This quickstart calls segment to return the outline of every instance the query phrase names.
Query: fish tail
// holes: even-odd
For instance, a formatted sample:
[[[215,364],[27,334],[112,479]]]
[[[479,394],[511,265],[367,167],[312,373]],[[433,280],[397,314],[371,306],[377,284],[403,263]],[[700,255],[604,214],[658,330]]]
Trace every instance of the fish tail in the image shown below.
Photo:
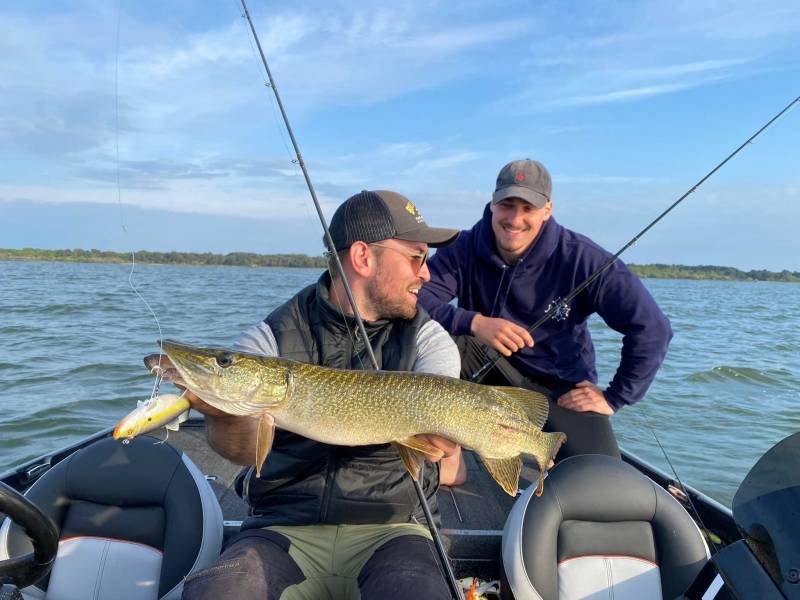
[[[561,432],[538,432],[538,435],[534,436],[534,442],[528,452],[531,455],[536,459],[539,470],[539,474],[536,492],[534,493],[539,497],[542,493],[545,473],[552,460],[553,461],[561,446],[567,439],[565,434]]]

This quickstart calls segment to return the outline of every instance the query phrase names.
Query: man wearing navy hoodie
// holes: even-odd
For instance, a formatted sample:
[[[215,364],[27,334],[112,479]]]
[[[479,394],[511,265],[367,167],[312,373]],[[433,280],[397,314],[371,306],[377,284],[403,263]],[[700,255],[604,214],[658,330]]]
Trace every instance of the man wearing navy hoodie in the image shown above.
[[[620,454],[608,417],[621,408],[643,398],[664,358],[672,335],[671,325],[640,280],[618,259],[566,306],[561,300],[599,269],[612,255],[589,239],[558,224],[552,216],[552,179],[543,164],[529,159],[510,162],[499,172],[495,192],[481,219],[471,230],[463,230],[455,243],[439,250],[429,262],[431,279],[419,293],[419,303],[456,338],[462,357],[462,378],[468,378],[487,362],[487,346],[503,355],[482,383],[524,387],[541,391],[552,399],[546,430],[566,432],[568,438],[558,458],[585,453]],[[623,335],[620,364],[606,389],[598,388],[594,348],[586,320],[596,312],[609,326]],[[554,305],[558,307],[550,318],[531,335],[526,329]],[[457,307],[449,302],[457,298]]]

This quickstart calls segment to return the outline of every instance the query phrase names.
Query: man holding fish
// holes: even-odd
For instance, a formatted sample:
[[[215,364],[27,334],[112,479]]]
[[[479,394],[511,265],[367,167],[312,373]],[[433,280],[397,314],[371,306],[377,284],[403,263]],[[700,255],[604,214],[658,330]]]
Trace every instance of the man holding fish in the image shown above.
[[[264,465],[253,465],[240,474],[239,485],[253,512],[214,566],[186,580],[184,598],[356,598],[403,598],[411,580],[417,597],[450,599],[449,589],[439,570],[425,518],[405,465],[393,446],[382,444],[350,447],[323,443],[277,428]],[[419,372],[458,377],[461,362],[455,344],[442,327],[417,307],[417,293],[429,276],[426,263],[428,248],[446,245],[455,239],[457,230],[428,227],[415,205],[399,194],[385,191],[364,191],[343,202],[331,220],[330,231],[381,369]],[[344,369],[370,369],[340,278],[326,274],[244,333],[236,342],[234,350]],[[239,464],[252,465],[263,441],[258,439],[263,422],[258,418],[232,415],[206,403],[187,390],[192,407],[206,414],[208,442],[218,453]],[[423,467],[418,477],[434,513],[438,484],[457,484],[466,477],[458,444],[437,435],[418,436],[431,450],[427,457],[442,457],[438,465]]]

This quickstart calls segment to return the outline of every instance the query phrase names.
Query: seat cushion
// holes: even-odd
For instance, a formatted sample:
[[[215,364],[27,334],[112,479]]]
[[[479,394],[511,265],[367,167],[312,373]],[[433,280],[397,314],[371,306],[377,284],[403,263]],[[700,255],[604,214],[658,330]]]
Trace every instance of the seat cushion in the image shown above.
[[[615,458],[597,455],[583,455],[570,458],[558,464],[547,477],[542,497],[534,497],[532,486],[517,500],[506,522],[502,546],[504,570],[509,586],[517,598],[539,597],[550,600],[562,597],[562,593],[581,594],[591,590],[600,593],[603,579],[618,599],[623,591],[618,584],[624,580],[624,588],[639,593],[640,586],[659,587],[646,597],[674,598],[685,592],[709,557],[708,549],[695,523],[679,503],[668,493],[634,468]]]
[[[148,436],[142,436],[124,444],[110,438],[103,439],[75,453],[44,474],[26,493],[58,526],[62,541],[52,574],[35,585],[50,595],[61,589],[73,591],[73,586],[103,585],[104,580],[113,581],[118,588],[111,597],[125,597],[122,584],[132,585],[156,598],[179,595],[183,577],[212,563],[219,554],[222,541],[222,513],[212,489],[195,465],[184,455],[171,446]],[[30,541],[18,527],[5,528],[5,537],[0,531],[0,554],[14,556],[31,552]],[[135,557],[141,560],[144,572],[115,574],[116,557]],[[75,555],[101,563],[76,568]],[[129,561],[129,571],[136,571],[137,562]]]
[[[570,558],[558,564],[558,588],[559,600],[661,600],[662,594],[660,572],[656,563],[635,557],[593,555]]]
[[[50,575],[47,596],[47,600],[95,600],[99,598],[113,598],[117,600],[156,600],[159,596],[158,589],[162,564],[162,554],[159,550],[140,543],[92,537],[75,537],[60,541],[56,561]]]

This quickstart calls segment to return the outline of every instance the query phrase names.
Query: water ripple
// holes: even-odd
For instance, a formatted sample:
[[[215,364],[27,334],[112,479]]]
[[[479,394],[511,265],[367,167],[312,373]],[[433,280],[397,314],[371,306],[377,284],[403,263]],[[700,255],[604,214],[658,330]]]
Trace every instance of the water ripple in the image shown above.
[[[763,283],[645,280],[646,285],[671,320],[675,334],[666,360],[645,399],[636,406],[623,409],[612,420],[623,447],[667,470],[668,464],[653,436],[654,430],[681,478],[726,504],[751,465],[772,445],[800,426],[800,285]],[[142,366],[142,357],[157,350],[158,329],[152,315],[128,285],[129,266],[18,262],[1,264],[8,285],[0,300],[0,388],[5,394],[0,417],[0,471],[112,425],[151,392],[153,381]],[[134,276],[137,287],[154,309],[166,337],[212,345],[229,345],[244,328],[261,320],[281,302],[318,277],[319,271],[304,269],[250,269],[137,265]],[[599,382],[611,381],[619,362],[620,336],[596,318],[590,324],[596,346]]]
[[[691,373],[686,376],[686,381],[694,383],[705,383],[732,380],[751,384],[768,385],[781,385],[787,378],[791,377],[791,373],[784,371],[778,371],[760,370],[752,368],[742,367],[719,366],[707,371]]]

